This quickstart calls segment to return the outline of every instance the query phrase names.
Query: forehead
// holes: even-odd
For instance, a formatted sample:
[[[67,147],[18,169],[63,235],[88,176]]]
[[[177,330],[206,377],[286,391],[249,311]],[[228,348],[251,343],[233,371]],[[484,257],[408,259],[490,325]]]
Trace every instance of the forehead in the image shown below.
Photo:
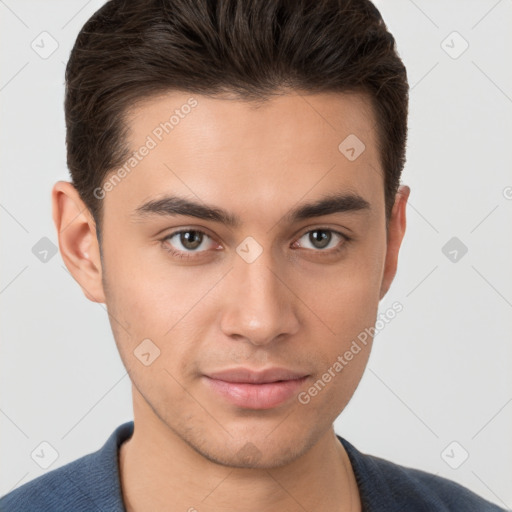
[[[126,121],[131,130],[130,142],[133,148],[145,136],[150,134],[160,142],[164,139],[176,139],[182,146],[194,131],[194,141],[202,144],[203,149],[235,152],[237,148],[227,136],[233,137],[246,148],[255,147],[292,147],[296,153],[311,151],[322,138],[327,143],[341,141],[351,134],[356,135],[368,146],[373,144],[375,117],[369,96],[359,93],[335,93],[309,94],[296,91],[273,96],[263,101],[238,100],[232,93],[212,97],[174,91],[162,95],[141,100],[126,114]]]
[[[231,95],[213,97],[174,91],[140,102],[126,114],[126,122],[129,129],[128,144],[132,152],[131,165],[126,166],[126,178],[108,194],[108,202],[117,200],[133,210],[144,201],[168,194],[192,197],[210,203],[228,203],[240,213],[253,207],[258,211],[278,212],[280,206],[291,206],[307,196],[314,198],[334,191],[358,193],[379,209],[383,204],[383,178],[377,146],[374,114],[368,97],[361,94],[334,93],[308,94],[293,92],[273,97],[266,102],[253,103],[235,98]]]

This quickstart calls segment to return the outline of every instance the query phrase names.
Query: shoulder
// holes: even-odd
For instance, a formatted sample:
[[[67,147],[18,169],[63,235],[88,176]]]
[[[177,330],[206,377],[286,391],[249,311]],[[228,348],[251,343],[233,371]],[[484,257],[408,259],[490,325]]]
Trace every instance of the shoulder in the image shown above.
[[[128,422],[116,428],[101,448],[95,452],[83,456],[60,467],[38,477],[22,485],[0,498],[0,512],[36,512],[42,511],[62,512],[72,510],[76,512],[112,511],[123,512],[119,477],[117,448],[123,440],[130,436],[133,429],[133,422]]]
[[[87,505],[91,506],[87,482],[83,477],[86,472],[86,468],[94,464],[94,454],[89,454],[38,477],[18,487],[0,499],[0,508],[1,512],[52,510],[61,510],[63,506],[76,505],[75,510],[87,510]]]
[[[479,496],[465,487],[449,479],[432,474],[425,471],[400,465],[376,456],[362,453],[346,440],[337,436],[344,446],[351,461],[360,491],[361,499],[366,511],[386,510],[390,512],[408,510],[435,512],[458,512],[470,510],[474,512],[501,512],[505,510]]]

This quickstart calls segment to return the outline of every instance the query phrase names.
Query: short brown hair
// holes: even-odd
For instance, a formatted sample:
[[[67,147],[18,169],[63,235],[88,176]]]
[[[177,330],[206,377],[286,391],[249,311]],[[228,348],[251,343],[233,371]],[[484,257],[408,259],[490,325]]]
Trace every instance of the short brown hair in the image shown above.
[[[173,89],[212,96],[228,92],[241,99],[261,101],[284,89],[294,89],[313,93],[330,92],[359,92],[369,94],[377,123],[377,137],[384,178],[386,220],[389,220],[405,159],[409,89],[405,67],[397,53],[394,38],[389,32],[378,10],[370,0],[110,0],[87,21],[78,35],[66,68],[66,95],[65,102],[67,161],[73,183],[100,228],[102,207],[93,190],[101,186],[111,171],[122,165],[130,154],[127,144],[125,116],[134,103]]]

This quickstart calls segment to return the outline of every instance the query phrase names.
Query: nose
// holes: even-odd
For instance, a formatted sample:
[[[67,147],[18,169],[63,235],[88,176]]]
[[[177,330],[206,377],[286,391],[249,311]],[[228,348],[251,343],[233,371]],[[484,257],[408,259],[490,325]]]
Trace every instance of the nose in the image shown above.
[[[221,330],[228,336],[239,339],[244,339],[255,345],[261,346],[271,343],[278,338],[282,339],[287,336],[295,334],[299,328],[299,319],[297,315],[295,297],[288,287],[285,272],[279,271],[271,259],[270,251],[264,251],[255,262],[249,263],[238,257],[232,270],[229,274],[226,284],[221,321]]]

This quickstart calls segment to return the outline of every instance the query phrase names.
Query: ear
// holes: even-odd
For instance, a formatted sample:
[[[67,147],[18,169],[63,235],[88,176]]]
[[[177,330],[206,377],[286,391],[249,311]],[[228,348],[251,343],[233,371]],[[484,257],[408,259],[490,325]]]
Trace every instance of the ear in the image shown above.
[[[410,193],[410,189],[407,185],[400,186],[395,197],[395,201],[389,222],[387,240],[387,249],[383,279],[381,284],[380,299],[387,293],[396,274],[397,268],[399,250],[406,230],[406,206]]]
[[[57,230],[60,253],[67,268],[73,277],[81,287],[83,292],[88,299],[94,302],[105,303],[105,298],[102,281],[102,269],[99,246],[96,234],[96,224],[92,215],[75,188],[70,182],[58,181],[52,189],[52,208],[53,220]]]

